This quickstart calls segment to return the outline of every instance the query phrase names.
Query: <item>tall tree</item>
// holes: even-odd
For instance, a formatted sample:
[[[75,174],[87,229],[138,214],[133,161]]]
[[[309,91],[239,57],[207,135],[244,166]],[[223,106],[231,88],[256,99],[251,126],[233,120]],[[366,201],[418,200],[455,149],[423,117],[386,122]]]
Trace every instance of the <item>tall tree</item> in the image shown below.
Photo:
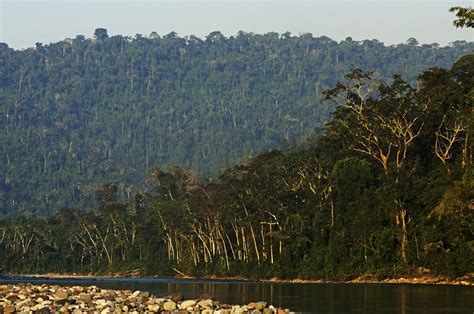
[[[474,10],[470,7],[466,8],[457,6],[459,7],[452,7],[448,10],[451,12],[456,12],[456,16],[457,18],[453,21],[453,25],[457,28],[474,28]]]

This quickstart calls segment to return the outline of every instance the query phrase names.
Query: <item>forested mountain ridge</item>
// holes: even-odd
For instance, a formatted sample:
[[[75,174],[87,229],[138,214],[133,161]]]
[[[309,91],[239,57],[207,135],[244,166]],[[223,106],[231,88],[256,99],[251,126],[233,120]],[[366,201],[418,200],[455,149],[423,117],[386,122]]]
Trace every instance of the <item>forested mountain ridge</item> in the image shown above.
[[[161,37],[154,33],[147,37],[108,36],[106,29],[97,29],[93,40],[82,36],[48,45],[37,44],[36,48],[16,51],[4,44],[0,45],[0,199],[0,214],[5,215],[29,212],[45,212],[66,206],[89,207],[92,192],[104,182],[118,183],[120,195],[131,196],[153,165],[191,165],[201,175],[208,175],[245,157],[300,140],[322,126],[329,118],[335,106],[321,103],[323,91],[334,86],[350,69],[375,70],[375,76],[389,81],[393,74],[401,74],[408,82],[415,84],[417,75],[430,67],[449,67],[461,56],[474,50],[474,43],[457,42],[450,46],[420,45],[412,38],[405,44],[387,47],[375,40],[358,42],[350,39],[338,43],[326,37],[315,38],[308,34],[297,36],[273,33],[263,35],[243,33],[227,38],[218,32],[211,33],[203,40],[193,36],[182,38],[173,33]]]
[[[96,191],[97,207],[91,210],[80,208],[63,208],[48,217],[35,215],[12,217],[0,220],[0,271],[14,273],[45,273],[52,272],[106,274],[115,273],[149,275],[242,276],[253,278],[294,278],[338,280],[396,278],[418,275],[457,278],[459,282],[474,281],[474,54],[461,57],[449,70],[434,68],[421,73],[417,89],[396,75],[390,83],[377,80],[372,72],[353,69],[335,87],[324,92],[325,100],[338,103],[332,121],[326,124],[322,133],[313,144],[287,152],[272,151],[258,156],[242,164],[229,167],[214,182],[199,182],[190,171],[177,167],[165,168],[155,167],[149,172],[148,187],[135,194],[131,200],[120,196],[116,186],[106,184]]]

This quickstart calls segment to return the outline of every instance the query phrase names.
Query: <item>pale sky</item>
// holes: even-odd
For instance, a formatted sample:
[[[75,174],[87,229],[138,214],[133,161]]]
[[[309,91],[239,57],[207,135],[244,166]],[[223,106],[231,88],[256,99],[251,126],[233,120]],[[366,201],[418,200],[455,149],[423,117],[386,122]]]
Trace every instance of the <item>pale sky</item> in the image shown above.
[[[86,0],[81,1],[63,0],[46,1],[38,0],[0,0],[0,40],[17,49],[33,47],[37,41],[46,44],[81,35],[92,37],[95,29],[99,27],[107,28],[109,35],[120,34],[133,37],[137,33],[146,36],[155,31],[162,36],[175,30],[180,36],[193,35],[204,37],[211,32],[218,30],[227,36],[235,35],[239,31],[258,33],[275,32],[282,33],[289,31],[294,35],[305,33],[311,33],[316,37],[325,35],[339,42],[349,36],[356,40],[377,39],[388,45],[406,42],[407,38],[414,37],[421,43],[437,43],[444,45],[457,40],[474,41],[474,31],[466,29],[456,29],[451,25],[455,15],[447,11],[450,6],[474,6],[474,1],[456,0],[435,1],[419,0],[390,1],[384,0],[360,1],[356,0],[334,1],[309,0],[289,1],[252,0],[242,1],[221,0],[215,1],[188,0],[162,1],[158,0],[120,1],[105,0],[99,1]]]

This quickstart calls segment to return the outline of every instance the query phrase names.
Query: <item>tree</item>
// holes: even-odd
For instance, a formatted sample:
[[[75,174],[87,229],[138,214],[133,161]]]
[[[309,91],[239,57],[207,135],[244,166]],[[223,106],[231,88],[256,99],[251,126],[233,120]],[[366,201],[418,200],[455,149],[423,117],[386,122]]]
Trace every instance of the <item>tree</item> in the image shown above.
[[[219,33],[210,33],[207,42],[197,37],[181,38],[174,32],[163,38],[111,36],[102,40],[107,31],[99,30],[95,41],[78,35],[70,45],[63,42],[53,43],[22,51],[6,48],[0,49],[0,63],[4,64],[0,81],[0,137],[0,173],[7,174],[0,184],[0,212],[15,213],[22,207],[27,211],[37,210],[45,213],[56,207],[93,208],[92,187],[109,182],[120,182],[117,194],[131,196],[144,186],[147,171],[154,165],[191,165],[199,176],[215,176],[221,168],[242,158],[301,141],[330,119],[334,106],[321,105],[322,91],[332,86],[356,65],[373,70],[382,80],[389,81],[393,73],[399,73],[413,85],[418,74],[428,66],[449,67],[457,58],[473,49],[474,43],[462,42],[438,49],[427,46],[387,46],[373,40],[362,43],[354,40],[338,43],[327,37],[314,38],[310,35],[294,36],[284,33],[280,39],[276,33],[258,35],[244,32],[228,38]]]
[[[94,33],[94,37],[98,40],[103,40],[107,38],[108,38],[107,30],[104,28],[97,28]]]
[[[448,10],[451,12],[456,12],[456,17],[458,18],[453,21],[453,25],[457,28],[474,28],[474,11],[471,7],[467,8],[461,7],[457,6],[459,7],[452,7]]]
[[[339,105],[335,114],[335,118],[329,125],[328,131],[336,133],[338,137],[345,138],[345,143],[349,149],[365,154],[379,162],[386,174],[389,169],[392,160],[398,170],[402,167],[407,157],[408,150],[423,128],[423,117],[425,105],[420,103],[415,94],[415,90],[398,76],[394,77],[393,83],[389,85],[372,80],[372,72],[364,73],[358,69],[345,76],[348,81],[346,85],[340,84],[335,88],[326,92],[326,99],[334,99]],[[377,91],[380,99],[374,99]]]
[[[412,37],[407,40],[407,45],[412,46],[418,46],[419,44],[418,40],[416,40],[416,39]]]
[[[400,181],[411,149],[424,126],[424,119],[428,105],[417,95],[416,90],[398,76],[395,76],[391,85],[372,81],[372,72],[364,73],[357,69],[345,76],[348,81],[345,85],[339,83],[335,88],[326,92],[326,98],[335,100],[339,105],[335,113],[334,120],[329,123],[328,132],[334,134],[337,138],[344,139],[344,143],[348,149],[364,154],[378,162],[389,179],[396,185]],[[392,205],[396,209],[395,222],[401,229],[400,246],[400,254],[403,261],[407,265],[408,257],[408,223],[410,219],[406,206],[396,190]]]

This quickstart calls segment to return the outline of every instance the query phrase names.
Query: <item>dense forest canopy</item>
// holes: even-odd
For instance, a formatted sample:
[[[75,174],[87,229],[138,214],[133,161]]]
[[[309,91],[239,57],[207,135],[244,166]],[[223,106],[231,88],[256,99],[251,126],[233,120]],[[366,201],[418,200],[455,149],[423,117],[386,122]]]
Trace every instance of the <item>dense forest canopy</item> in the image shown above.
[[[122,36],[108,36],[106,29],[98,28],[91,39],[81,36],[48,45],[37,43],[36,47],[20,51],[9,48],[4,42],[0,46],[0,216],[7,216],[29,213],[43,214],[67,207],[90,209],[100,203],[92,203],[94,192],[104,183],[116,184],[118,197],[131,203],[136,192],[144,189],[148,170],[155,165],[191,166],[200,177],[215,176],[226,167],[250,156],[303,142],[329,120],[336,105],[332,102],[322,103],[324,91],[331,88],[354,68],[373,71],[370,77],[390,84],[397,73],[408,85],[402,87],[413,93],[419,73],[432,67],[449,68],[460,57],[474,51],[474,43],[460,41],[443,48],[436,44],[421,45],[412,37],[404,44],[387,46],[376,40],[353,41],[350,37],[339,43],[327,37],[314,37],[310,34],[300,35],[269,33],[263,35],[241,32],[228,38],[217,32],[211,32],[204,40],[194,36],[180,37],[173,32],[162,37],[154,32],[147,37],[138,34],[133,38]],[[453,158],[440,132],[438,151],[441,159]]]
[[[191,171],[178,167],[152,167],[147,181],[148,187],[128,198],[119,196],[117,185],[105,185],[96,191],[97,208],[84,212],[77,208],[63,208],[48,218],[34,216],[3,220],[0,225],[0,269],[6,272],[59,272],[102,273],[119,272],[137,275],[172,275],[178,273],[197,275],[236,275],[259,278],[353,279],[362,276],[366,278],[384,278],[417,274],[460,277],[464,280],[474,280],[474,53],[460,58],[450,69],[434,68],[421,73],[416,89],[398,75],[388,82],[369,71],[354,69],[344,76],[339,83],[323,93],[325,101],[337,103],[333,119],[325,125],[323,133],[313,145],[286,153],[271,151],[251,159],[246,163],[229,167],[213,182],[199,182]]]

